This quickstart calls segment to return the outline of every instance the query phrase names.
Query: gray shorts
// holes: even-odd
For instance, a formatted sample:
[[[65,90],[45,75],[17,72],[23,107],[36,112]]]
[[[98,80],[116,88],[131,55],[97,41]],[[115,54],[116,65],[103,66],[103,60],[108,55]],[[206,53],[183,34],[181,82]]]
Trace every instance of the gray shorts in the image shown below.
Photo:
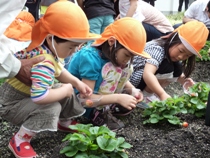
[[[0,116],[4,119],[10,122],[15,125],[19,126],[23,125],[25,128],[35,132],[38,132],[48,130],[53,131],[57,131],[57,124],[59,119],[64,120],[69,120],[73,118],[79,117],[85,113],[85,109],[79,103],[74,93],[71,98],[66,98],[58,102],[56,102],[44,105],[40,105],[36,104],[31,100],[30,96],[15,89],[10,85],[8,83],[4,83],[0,88]]]

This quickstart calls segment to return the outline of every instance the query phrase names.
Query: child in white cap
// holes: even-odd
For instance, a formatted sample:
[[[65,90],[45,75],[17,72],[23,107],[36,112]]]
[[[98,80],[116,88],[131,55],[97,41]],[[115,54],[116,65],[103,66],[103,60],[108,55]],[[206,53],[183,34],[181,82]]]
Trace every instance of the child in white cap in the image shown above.
[[[199,52],[205,44],[208,36],[209,32],[205,25],[201,22],[195,21],[191,21],[181,26],[172,33],[168,35],[153,41],[147,42],[146,46],[144,50],[153,58],[149,59],[145,59],[140,56],[135,56],[133,61],[134,67],[134,71],[130,78],[130,82],[136,87],[143,91],[144,96],[147,96],[150,101],[154,99],[157,100],[157,99],[164,100],[172,96],[165,92],[164,87],[170,83],[174,81],[178,81],[182,86],[187,80],[190,85],[194,84],[193,80],[189,77],[193,70],[195,65],[195,60],[196,56],[201,57]]]

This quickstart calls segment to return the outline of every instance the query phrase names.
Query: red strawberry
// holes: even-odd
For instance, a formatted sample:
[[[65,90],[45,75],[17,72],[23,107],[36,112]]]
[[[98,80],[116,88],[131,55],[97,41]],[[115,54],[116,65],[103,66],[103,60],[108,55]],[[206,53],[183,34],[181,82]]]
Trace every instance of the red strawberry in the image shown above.
[[[187,128],[188,127],[188,123],[187,122],[183,122],[182,124],[182,128],[183,127]]]
[[[86,100],[85,104],[89,107],[93,106],[93,101],[89,99],[87,100]]]

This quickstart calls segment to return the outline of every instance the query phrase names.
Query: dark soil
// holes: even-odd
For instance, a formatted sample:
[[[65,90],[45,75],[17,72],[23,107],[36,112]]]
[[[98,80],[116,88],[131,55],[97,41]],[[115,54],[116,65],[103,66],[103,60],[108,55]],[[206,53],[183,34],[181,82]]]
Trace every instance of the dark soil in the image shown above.
[[[128,150],[130,158],[197,158],[210,158],[210,127],[205,125],[205,118],[197,118],[191,115],[182,115],[180,116],[183,121],[187,121],[190,125],[186,128],[172,125],[168,123],[161,123],[154,125],[143,125],[143,119],[141,114],[142,110],[140,109],[135,109],[133,113],[126,117],[121,118],[127,126],[123,129],[117,132],[117,136],[123,136],[126,140],[128,142],[134,146],[129,150]],[[43,132],[38,134],[31,142],[32,145],[39,155],[40,158],[55,158],[64,157],[58,154],[62,144],[61,140],[65,137],[66,133],[58,132]],[[5,121],[0,119],[0,158],[14,158],[7,146],[9,141],[11,137],[18,129],[18,127],[14,126],[9,123]],[[210,83],[210,62],[203,62],[201,63],[197,63],[196,68],[192,76],[193,79],[198,82],[206,82]],[[175,94],[179,95],[183,94],[182,87],[178,83],[174,83],[167,87],[166,91],[173,96]]]

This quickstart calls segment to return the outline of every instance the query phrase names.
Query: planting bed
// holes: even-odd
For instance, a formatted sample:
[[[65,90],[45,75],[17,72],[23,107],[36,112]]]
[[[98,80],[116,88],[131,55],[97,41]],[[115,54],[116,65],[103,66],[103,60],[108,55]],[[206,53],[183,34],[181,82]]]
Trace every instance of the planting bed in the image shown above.
[[[149,124],[147,125],[143,125],[143,119],[141,114],[142,110],[137,108],[128,116],[121,119],[125,122],[126,126],[123,130],[117,131],[117,135],[125,137],[126,141],[134,146],[129,150],[128,150],[130,158],[196,158],[210,158],[210,127],[205,126],[205,118],[199,118],[199,119],[192,115],[185,115],[183,114],[179,116],[183,121],[187,121],[190,125],[186,128],[172,125],[168,123],[161,123],[153,125]],[[57,158],[64,157],[58,154],[58,153],[62,144],[61,140],[65,137],[66,133],[58,132],[43,132],[35,136],[37,137],[31,141],[32,145],[39,155],[40,158]],[[14,158],[14,157],[7,147],[10,138],[18,129],[18,128],[0,119],[0,158]],[[210,83],[210,62],[201,62],[196,64],[196,68],[192,76],[193,79],[198,82],[201,81]],[[177,83],[172,84],[166,89],[168,93],[172,95],[176,94],[180,95],[184,93],[183,92],[182,87]]]

